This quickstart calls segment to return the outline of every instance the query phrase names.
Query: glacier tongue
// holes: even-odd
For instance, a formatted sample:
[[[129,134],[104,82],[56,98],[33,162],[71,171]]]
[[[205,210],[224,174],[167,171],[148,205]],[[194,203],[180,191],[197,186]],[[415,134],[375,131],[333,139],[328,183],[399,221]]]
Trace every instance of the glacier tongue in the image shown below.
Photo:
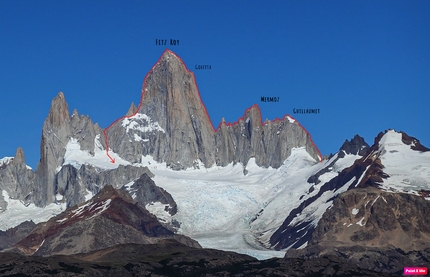
[[[258,240],[259,236],[264,232],[271,234],[281,225],[287,214],[294,206],[298,197],[306,191],[309,185],[306,181],[309,176],[320,169],[322,165],[310,156],[304,148],[293,149],[292,154],[279,169],[258,167],[253,158],[246,165],[247,175],[243,174],[244,168],[242,164],[231,164],[224,167],[214,166],[210,168],[192,169],[184,171],[177,171],[167,168],[165,164],[159,164],[148,157],[141,161],[155,174],[154,180],[156,184],[169,192],[178,204],[178,212],[173,218],[182,224],[178,232],[197,240],[202,246],[248,254],[258,258],[283,257],[285,251],[275,251],[266,249]],[[257,222],[255,215],[260,214]],[[271,226],[272,230],[267,230],[267,226]],[[258,213],[263,209],[264,213]]]

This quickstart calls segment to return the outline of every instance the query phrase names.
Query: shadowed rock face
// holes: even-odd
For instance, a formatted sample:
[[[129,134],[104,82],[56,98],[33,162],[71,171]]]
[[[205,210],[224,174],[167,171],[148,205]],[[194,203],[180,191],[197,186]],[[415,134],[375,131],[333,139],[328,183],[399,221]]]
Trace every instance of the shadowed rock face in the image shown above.
[[[114,169],[102,171],[95,167],[90,165],[83,165],[78,169],[77,169],[71,165],[64,165],[55,177],[55,192],[58,193],[64,197],[68,207],[76,205],[85,201],[87,190],[96,195],[106,184],[114,185],[118,190],[122,185],[133,181],[139,178],[143,174],[153,177],[153,174],[145,167],[134,167],[130,165],[125,166],[121,165]]]
[[[354,189],[344,193],[334,200],[333,207],[326,212],[314,232],[310,245],[334,239],[344,245],[352,245],[359,243],[363,246],[378,246],[382,247],[391,246],[402,249],[406,251],[430,248],[430,202],[419,196],[403,193],[390,193],[371,188],[366,189]]]
[[[420,151],[421,152],[425,152],[430,151],[430,149],[424,146],[420,143],[420,141],[415,138],[410,136],[403,132],[401,132],[402,136],[402,140],[406,145],[410,145],[412,150]]]
[[[47,257],[33,256],[27,257],[14,253],[0,253],[0,274],[8,275],[21,274],[47,276],[53,275],[62,276],[295,276],[299,277],[310,276],[371,276],[386,277],[394,275],[366,270],[335,256],[328,256],[306,260],[297,258],[287,259],[272,259],[260,261],[246,255],[212,249],[201,249],[189,247],[174,240],[161,240],[157,243],[152,245],[132,244],[123,244],[87,253],[64,256],[53,256]]]
[[[89,117],[80,115],[75,109],[71,117],[69,114],[68,106],[63,93],[61,91],[52,101],[48,115],[43,125],[40,147],[40,159],[37,168],[34,172],[26,166],[23,150],[19,148],[13,162],[0,169],[0,190],[5,189],[11,197],[18,199],[27,203],[33,203],[38,206],[43,207],[55,201],[56,187],[56,176],[58,169],[63,164],[67,144],[72,137],[77,140],[81,146],[81,150],[87,151],[91,154],[94,154],[95,140],[96,136],[100,135],[100,143],[104,144],[103,130],[97,125],[93,123]],[[77,199],[74,201],[79,201],[83,199]],[[1,200],[0,207],[2,207]]]
[[[169,206],[168,211],[171,216],[177,213],[177,205],[170,194],[165,190],[157,186],[154,181],[150,178],[148,174],[144,173],[131,185],[127,186],[124,185],[121,189],[130,193],[133,197],[137,204],[144,208],[148,204],[158,202],[165,204]]]
[[[340,153],[338,153],[342,155],[347,154],[351,154],[363,156],[366,153],[370,146],[366,143],[362,137],[358,135],[355,135],[353,139],[350,141],[346,140],[340,149]]]
[[[346,258],[361,267],[373,270],[396,273],[401,272],[404,266],[409,265],[428,263],[430,259],[430,202],[419,196],[403,193],[389,193],[370,187],[363,189],[353,189],[341,194],[334,200],[333,205],[323,216],[314,231],[307,247],[301,250],[291,250],[287,253],[287,257],[314,257],[331,254]]]
[[[17,226],[9,229],[5,231],[0,231],[0,251],[9,248],[29,234],[31,231],[36,225],[33,221],[27,221],[23,222]]]
[[[127,192],[115,189],[111,186],[106,186],[90,200],[78,206],[73,207],[43,223],[39,223],[29,234],[15,245],[14,249],[27,255],[49,255],[60,254],[67,255],[77,253],[84,253],[119,244],[130,243],[151,244],[163,239],[170,238],[193,247],[200,247],[197,242],[187,237],[175,234],[161,225],[153,215],[136,204]]]
[[[181,59],[172,52],[167,50],[146,77],[142,89],[142,102],[135,115],[120,120],[107,130],[107,134],[110,148],[130,162],[139,162],[143,155],[150,155],[159,162],[165,162],[172,168],[178,170],[197,166],[196,161],[201,160],[206,168],[214,164],[223,166],[233,162],[246,164],[250,158],[255,157],[258,165],[266,167],[279,167],[282,163],[291,153],[291,149],[295,147],[305,147],[308,152],[316,161],[320,161],[320,155],[309,135],[297,122],[288,117],[263,124],[259,108],[255,105],[247,110],[242,118],[236,124],[228,124],[222,121],[218,129],[214,130],[197,88],[193,74],[186,68]]]

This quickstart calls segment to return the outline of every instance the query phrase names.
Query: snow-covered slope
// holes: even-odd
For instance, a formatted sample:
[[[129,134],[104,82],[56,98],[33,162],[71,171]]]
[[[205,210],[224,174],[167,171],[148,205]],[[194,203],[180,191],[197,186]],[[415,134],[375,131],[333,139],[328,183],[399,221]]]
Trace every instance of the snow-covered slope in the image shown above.
[[[235,165],[231,164],[225,167],[215,166],[206,169],[200,161],[195,161],[195,167],[180,171],[173,170],[167,167],[165,163],[158,163],[149,156],[141,157],[141,163],[132,165],[140,167],[147,166],[154,175],[155,184],[170,193],[177,204],[178,212],[173,216],[164,210],[165,205],[158,203],[151,203],[145,206],[151,212],[158,217],[161,222],[177,221],[181,224],[178,232],[197,240],[204,247],[234,251],[251,255],[261,259],[273,257],[283,257],[286,252],[269,250],[269,239],[272,235],[281,225],[292,210],[309,197],[309,188],[314,185],[307,181],[309,177],[327,167],[336,156],[332,160],[318,163],[311,157],[304,148],[294,148],[291,155],[279,169],[258,167],[252,158],[245,167],[239,163]],[[101,170],[108,170],[115,165],[107,163],[102,147],[96,147],[94,154],[81,150],[77,141],[72,138],[67,145],[63,166],[69,164],[77,168],[84,164],[94,165]],[[46,208],[36,211],[34,207],[20,207],[24,212],[18,211],[13,213],[13,209],[0,215],[3,230],[14,226],[25,220],[32,219],[37,222],[44,221],[64,210],[65,206],[52,204]],[[339,159],[337,163],[331,166],[335,172],[328,172],[319,177],[322,181],[329,180],[345,167],[351,164],[359,156],[353,155],[346,155],[343,159]],[[10,216],[17,219],[6,224],[5,219]],[[327,193],[327,198],[333,197]],[[98,136],[95,141],[98,145]]]
[[[69,164],[74,166],[75,168],[79,169],[81,165],[85,164],[89,164],[99,168],[103,170],[116,168],[120,165],[126,165],[131,163],[124,160],[115,152],[109,151],[109,155],[114,159],[115,159],[115,163],[112,163],[108,158],[106,154],[106,150],[102,146],[100,140],[100,135],[97,135],[94,140],[94,154],[92,154],[87,150],[81,150],[81,146],[77,139],[72,137],[69,141],[66,146],[66,151],[63,164],[57,168],[57,172],[59,172],[62,166]]]
[[[37,207],[34,204],[24,205],[23,202],[15,199],[11,199],[8,194],[4,189],[2,192],[3,199],[8,203],[7,208],[4,212],[0,210],[0,230],[3,231],[16,226],[23,222],[32,220],[36,224],[40,222],[46,221],[50,218],[60,213],[66,209],[66,203],[60,204],[53,203],[43,208]]]
[[[13,157],[3,157],[5,158],[1,158],[0,161],[0,167],[1,167],[10,163],[13,159]]]
[[[246,167],[239,163],[207,168],[199,161],[194,162],[194,167],[181,171],[173,170],[164,163],[158,163],[149,156],[142,157],[139,164],[131,164],[117,157],[117,164],[111,164],[106,161],[104,152],[96,136],[94,154],[81,150],[77,141],[72,138],[67,145],[63,166],[69,164],[77,168],[84,164],[90,164],[102,170],[108,170],[122,163],[142,168],[146,166],[155,175],[152,179],[156,185],[170,193],[177,205],[177,212],[173,215],[165,210],[166,205],[158,202],[149,203],[144,206],[162,222],[178,222],[180,226],[178,232],[197,240],[202,246],[248,254],[260,259],[284,256],[286,248],[305,248],[313,230],[324,213],[332,204],[333,199],[340,193],[356,187],[376,186],[388,191],[404,191],[415,194],[420,194],[429,189],[430,169],[430,152],[420,151],[414,148],[425,149],[415,140],[402,133],[388,130],[385,134],[381,134],[365,156],[348,153],[342,149],[328,160],[318,163],[308,153],[304,147],[293,149],[290,157],[278,169],[258,167],[253,158],[247,163]],[[52,204],[41,210],[31,205],[25,207],[21,202],[10,199],[4,190],[3,195],[8,203],[8,210],[0,214],[0,226],[2,230],[12,227],[23,221],[31,219],[36,222],[41,222],[65,209],[62,205]],[[290,238],[285,238],[289,234],[295,234]]]
[[[404,133],[391,130],[379,134],[375,140],[375,144],[365,152],[363,157],[355,156],[348,162],[348,155],[331,166],[311,178],[315,184],[308,193],[302,199],[301,203],[292,209],[281,228],[274,233],[270,240],[270,244],[276,249],[301,248],[306,246],[307,242],[311,239],[312,233],[323,214],[332,203],[334,197],[340,193],[351,189],[358,188],[374,187],[393,192],[406,192],[429,197],[430,156],[427,148],[423,147],[418,140],[410,137]],[[336,156],[346,153],[341,150]],[[344,169],[337,173],[336,169]],[[345,162],[345,166],[340,165]],[[328,160],[327,164],[332,163]]]
[[[257,167],[253,158],[249,161],[245,169],[248,174],[244,175],[244,167],[240,164],[217,167],[174,171],[154,161],[149,157],[144,157],[142,165],[148,166],[155,176],[154,180],[156,184],[169,192],[178,205],[178,213],[172,218],[181,224],[179,232],[197,240],[202,246],[248,254],[259,258],[282,257],[286,252],[268,250],[270,236],[279,228],[291,210],[298,206],[304,200],[299,197],[306,195],[312,184],[307,182],[308,178],[323,168],[327,163],[318,163],[308,154],[304,148],[293,149],[291,155],[279,169]],[[338,171],[351,164],[358,156],[348,155],[336,165]],[[167,213],[154,213],[165,221]],[[329,175],[321,178],[330,179]],[[334,195],[327,195],[328,199]]]
[[[402,138],[403,134],[390,129],[379,141],[379,149],[374,153],[370,154],[370,156],[377,154],[383,166],[383,172],[389,176],[380,184],[382,189],[388,191],[396,191],[407,192],[415,194],[419,194],[420,191],[430,189],[430,151],[425,151],[427,152],[411,149],[419,142],[412,140],[410,145],[407,145]]]

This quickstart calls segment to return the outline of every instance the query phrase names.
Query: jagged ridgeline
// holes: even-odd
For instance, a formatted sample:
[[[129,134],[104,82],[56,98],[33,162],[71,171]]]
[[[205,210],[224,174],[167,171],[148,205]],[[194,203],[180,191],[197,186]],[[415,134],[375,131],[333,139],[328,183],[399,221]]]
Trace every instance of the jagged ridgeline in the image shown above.
[[[127,114],[116,121],[104,130],[88,116],[80,115],[76,109],[70,114],[65,95],[61,92],[53,99],[48,115],[43,125],[40,147],[40,160],[34,172],[26,166],[23,151],[19,148],[13,163],[4,163],[0,172],[1,186],[12,198],[40,206],[44,206],[57,201],[66,201],[69,206],[82,202],[86,196],[97,193],[106,184],[118,181],[104,176],[122,176],[119,187],[138,178],[143,172],[141,167],[136,167],[131,164],[141,162],[143,156],[150,155],[156,162],[165,162],[171,169],[178,170],[199,166],[202,162],[205,167],[216,165],[225,166],[233,162],[246,165],[250,158],[254,158],[258,166],[278,168],[290,155],[293,148],[304,147],[317,163],[321,160],[321,156],[307,131],[295,120],[288,116],[272,121],[262,122],[260,109],[255,105],[247,109],[243,117],[233,124],[227,123],[223,120],[215,130],[199,94],[193,73],[188,70],[182,60],[170,50],[166,50],[144,79],[142,90],[141,101],[137,107],[133,103]],[[106,153],[114,153],[118,160],[112,165]],[[0,208],[6,210],[6,204],[0,194]],[[113,171],[101,174],[108,170]]]
[[[110,149],[129,162],[140,162],[142,156],[149,155],[159,162],[166,162],[172,169],[180,170],[194,166],[199,159],[207,168],[215,164],[224,166],[232,162],[247,164],[250,158],[254,157],[258,166],[278,168],[291,153],[291,149],[297,147],[305,147],[308,153],[317,161],[321,161],[321,156],[308,133],[295,120],[288,116],[280,120],[262,122],[260,109],[255,105],[247,109],[243,117],[233,124],[228,124],[223,120],[217,129],[214,128],[199,93],[193,73],[188,70],[182,60],[170,50],[166,50],[145,78],[142,90],[142,98],[139,107],[135,108],[133,103],[128,114],[134,109],[135,113],[114,123],[106,132]]]

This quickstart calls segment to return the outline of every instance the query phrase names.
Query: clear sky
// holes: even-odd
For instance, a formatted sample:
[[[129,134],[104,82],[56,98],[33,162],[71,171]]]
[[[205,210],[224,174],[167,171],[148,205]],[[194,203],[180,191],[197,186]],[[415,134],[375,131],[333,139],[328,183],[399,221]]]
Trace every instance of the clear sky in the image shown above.
[[[389,128],[401,130],[419,139],[425,146],[430,147],[430,1],[161,1],[4,1],[0,2],[0,157],[13,156],[17,147],[22,146],[29,165],[35,168],[38,161],[42,125],[48,113],[51,100],[60,91],[64,92],[71,112],[75,108],[105,128],[116,119],[126,113],[132,101],[138,104],[143,78],[167,47],[175,52],[195,74],[200,92],[214,126],[217,127],[223,116],[229,122],[236,121],[248,107],[256,103],[261,107],[263,121],[290,114],[306,128],[323,155],[336,152],[344,141],[359,133],[370,145],[378,133]],[[320,114],[293,114],[295,108],[319,108]],[[157,46],[156,39],[179,39],[179,45]],[[261,96],[280,97],[277,103],[260,103]],[[196,64],[211,65],[211,70],[194,70]]]

